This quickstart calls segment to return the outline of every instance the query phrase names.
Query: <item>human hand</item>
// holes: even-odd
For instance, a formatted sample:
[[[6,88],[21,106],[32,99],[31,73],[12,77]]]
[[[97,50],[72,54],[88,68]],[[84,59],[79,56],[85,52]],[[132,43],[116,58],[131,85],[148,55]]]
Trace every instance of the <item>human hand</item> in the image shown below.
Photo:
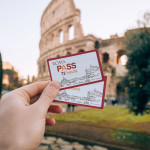
[[[52,118],[46,118],[47,111],[48,112],[56,113],[60,113],[63,111],[62,110],[61,106],[57,105],[51,104],[54,99],[58,93],[60,87],[58,82],[54,81],[50,82],[49,81],[45,81],[43,82],[39,82],[24,86],[9,93],[4,95],[1,100],[0,105],[0,150],[6,149],[9,150],[9,149],[14,150],[35,150],[39,145],[41,141],[44,134],[45,128],[45,123],[48,125],[54,125],[56,121]]]

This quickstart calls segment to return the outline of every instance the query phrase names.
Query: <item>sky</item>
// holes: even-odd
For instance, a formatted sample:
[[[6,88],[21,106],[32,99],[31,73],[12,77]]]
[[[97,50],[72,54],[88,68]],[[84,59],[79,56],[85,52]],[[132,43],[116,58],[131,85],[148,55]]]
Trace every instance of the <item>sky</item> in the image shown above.
[[[39,56],[40,27],[40,23],[42,14],[45,9],[52,0],[0,0],[0,50],[2,54],[3,61],[10,62],[19,73],[20,77],[27,78],[28,75],[33,76],[33,75],[37,76],[37,60]],[[85,35],[89,34],[93,34],[97,37],[104,39],[108,39],[112,35],[117,33],[119,36],[123,36],[125,31],[129,29],[137,27],[137,20],[141,18],[145,11],[150,11],[150,0],[74,0],[76,7],[81,10],[81,22],[83,29]]]

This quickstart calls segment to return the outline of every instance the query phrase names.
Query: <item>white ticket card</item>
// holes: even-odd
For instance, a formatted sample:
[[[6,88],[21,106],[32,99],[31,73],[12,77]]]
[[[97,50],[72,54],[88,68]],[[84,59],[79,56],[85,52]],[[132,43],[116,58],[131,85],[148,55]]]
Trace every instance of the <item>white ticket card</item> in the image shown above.
[[[91,50],[93,51],[88,51],[83,53],[75,54],[58,58],[54,58],[50,59],[47,60],[50,74],[51,80],[55,80],[59,82],[61,86],[61,90],[67,89],[80,86],[83,86],[101,81],[103,80],[103,74],[102,70],[98,53],[98,50]]]
[[[74,105],[78,105],[90,107],[102,109],[104,104],[105,91],[106,85],[106,76],[103,81],[96,83],[90,84],[83,86],[81,86],[69,89],[61,90],[59,92],[57,96],[54,101],[57,102],[61,102],[70,104]]]

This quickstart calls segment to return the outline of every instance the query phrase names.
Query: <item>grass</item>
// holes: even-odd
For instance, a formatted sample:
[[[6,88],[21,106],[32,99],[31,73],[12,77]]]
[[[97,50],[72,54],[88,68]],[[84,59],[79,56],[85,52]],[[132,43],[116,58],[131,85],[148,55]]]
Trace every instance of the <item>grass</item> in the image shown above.
[[[124,131],[120,132],[119,130],[115,130],[111,135],[113,140],[114,140],[119,143],[121,142],[121,143],[133,145],[134,144],[136,144],[136,146],[140,146],[142,145],[147,148],[149,147],[150,148],[149,140],[150,140],[149,136],[145,135],[147,134],[142,134],[134,132],[128,132]]]
[[[49,116],[54,118],[59,122],[57,127],[54,126],[55,130],[55,132],[64,135],[69,135],[72,137],[81,137],[85,139],[91,139],[94,141],[101,141],[107,144],[107,143],[111,143],[122,146],[132,147],[136,148],[145,149],[145,150],[150,148],[149,139],[150,141],[150,115],[148,114],[140,115],[136,116],[132,113],[129,113],[129,109],[124,107],[116,106],[114,107],[106,107],[102,110],[98,109],[91,109],[82,111],[65,113],[57,115],[51,115]],[[54,132],[51,126],[50,128],[48,128],[47,132]],[[71,122],[70,127],[69,125],[65,123]],[[80,127],[78,125],[81,123]],[[93,126],[88,126],[88,125],[92,125]],[[73,122],[77,122],[77,124],[75,123]]]
[[[129,113],[129,109],[124,107],[117,106],[115,107],[107,107],[102,110],[98,109],[92,109],[81,111],[75,112],[65,113],[58,115],[52,115],[51,117],[55,118],[57,120],[55,121],[68,122],[78,122],[100,126],[108,127],[112,128],[128,130],[133,131],[143,132],[148,133],[150,134],[150,115],[148,114],[140,115],[136,116],[132,113]]]

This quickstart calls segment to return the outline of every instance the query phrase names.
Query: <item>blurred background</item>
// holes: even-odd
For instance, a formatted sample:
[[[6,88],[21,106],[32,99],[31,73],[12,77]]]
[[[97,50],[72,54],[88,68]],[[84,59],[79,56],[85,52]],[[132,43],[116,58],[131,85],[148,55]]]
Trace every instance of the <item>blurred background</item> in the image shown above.
[[[150,7],[150,0],[112,0],[58,0],[28,0],[24,1],[14,0],[15,1],[6,0],[0,2],[0,90],[1,96],[6,93],[27,84],[39,81],[50,80],[47,63],[47,59],[98,49],[101,62],[104,74],[107,78],[107,82],[105,100],[105,108],[101,110],[78,106],[64,104],[60,103],[63,108],[63,114],[59,115],[52,114],[48,114],[49,117],[55,118],[57,123],[54,127],[46,127],[45,136],[41,144],[38,149],[41,150],[84,150],[124,150],[128,149],[135,150],[146,150],[150,149]]]

